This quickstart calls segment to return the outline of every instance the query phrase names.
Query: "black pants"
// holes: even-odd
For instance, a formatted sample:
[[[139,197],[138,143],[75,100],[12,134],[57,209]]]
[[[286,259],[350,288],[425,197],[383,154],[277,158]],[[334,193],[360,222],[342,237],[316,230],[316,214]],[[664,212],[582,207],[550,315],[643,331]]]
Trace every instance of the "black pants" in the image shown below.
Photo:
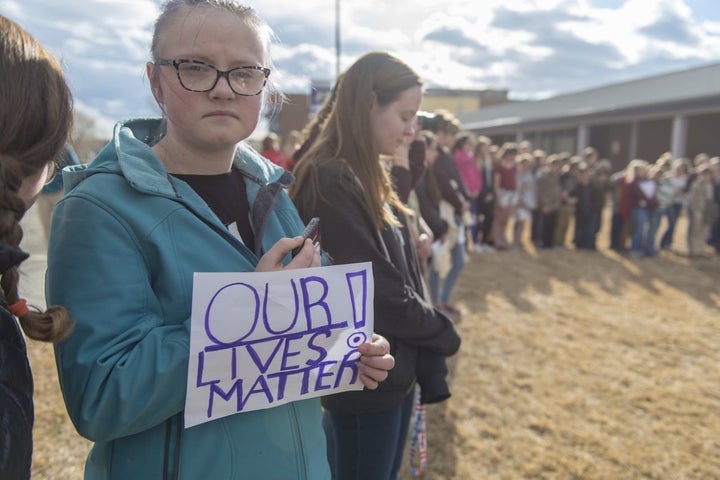
[[[477,205],[479,229],[482,233],[482,244],[492,244],[493,242],[490,234],[493,222],[494,200],[488,201],[482,200],[478,198]]]
[[[539,225],[541,248],[550,248],[554,247],[554,243],[555,229],[557,221],[558,211],[554,210],[549,212],[541,212],[539,216]]]

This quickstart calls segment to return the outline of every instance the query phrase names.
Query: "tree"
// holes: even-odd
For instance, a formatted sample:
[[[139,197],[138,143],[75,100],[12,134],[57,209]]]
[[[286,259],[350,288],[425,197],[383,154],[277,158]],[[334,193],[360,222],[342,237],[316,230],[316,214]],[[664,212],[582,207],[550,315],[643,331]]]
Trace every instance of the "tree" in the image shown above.
[[[78,155],[79,159],[84,163],[89,162],[103,146],[107,143],[108,139],[100,136],[97,132],[95,119],[89,115],[75,108],[74,115],[74,122],[72,136],[70,142]]]

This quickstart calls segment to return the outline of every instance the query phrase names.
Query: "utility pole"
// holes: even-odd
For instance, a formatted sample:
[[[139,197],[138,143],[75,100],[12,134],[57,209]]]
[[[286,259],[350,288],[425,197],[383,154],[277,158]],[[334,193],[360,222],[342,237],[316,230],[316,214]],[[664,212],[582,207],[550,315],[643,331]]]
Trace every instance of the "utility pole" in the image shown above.
[[[340,66],[341,46],[340,13],[340,0],[336,0],[336,5],[335,38],[336,60],[336,82],[340,74]]]

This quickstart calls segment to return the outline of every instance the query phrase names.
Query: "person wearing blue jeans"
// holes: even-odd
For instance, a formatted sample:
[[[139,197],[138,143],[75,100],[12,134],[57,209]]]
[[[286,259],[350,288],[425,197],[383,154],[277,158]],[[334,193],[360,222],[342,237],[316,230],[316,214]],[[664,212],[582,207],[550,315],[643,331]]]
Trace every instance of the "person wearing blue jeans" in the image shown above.
[[[458,240],[451,250],[451,266],[445,278],[441,279],[438,271],[432,266],[430,270],[429,281],[430,294],[434,304],[452,314],[457,314],[460,312],[449,302],[455,285],[465,264],[465,242]]]
[[[323,416],[323,423],[328,439],[328,451],[333,479],[343,479],[358,478],[358,472],[362,472],[362,478],[373,479],[384,479],[387,471],[391,472],[387,480],[397,480],[401,467],[403,455],[415,398],[415,388],[412,387],[402,403],[389,411],[361,415],[337,413],[326,410]],[[357,465],[360,458],[373,458],[377,460],[361,465]],[[340,449],[334,448],[341,443],[347,447]],[[391,457],[385,453],[389,451],[396,451]],[[366,450],[360,455],[354,453],[361,450]]]
[[[651,177],[653,172],[649,172],[647,162],[638,159],[632,161],[628,168],[632,171],[629,176],[628,193],[633,225],[631,240],[630,256],[652,256],[656,255],[655,240],[661,212],[658,208],[657,189],[657,182]]]
[[[680,216],[683,207],[682,203],[672,203],[663,212],[667,218],[667,226],[661,238],[660,245],[660,249],[668,249],[671,247],[676,223]]]
[[[661,216],[659,211],[642,208],[632,209],[633,230],[631,238],[631,252],[637,255],[642,254],[649,257],[654,256],[658,253],[655,248],[655,239],[660,221]]]
[[[660,249],[671,249],[676,224],[681,214],[686,198],[688,186],[689,170],[689,165],[687,159],[675,159],[672,164],[671,170],[662,176],[659,182],[659,190],[658,194],[660,206],[662,211],[661,217],[666,215],[667,219],[667,226],[660,240]]]

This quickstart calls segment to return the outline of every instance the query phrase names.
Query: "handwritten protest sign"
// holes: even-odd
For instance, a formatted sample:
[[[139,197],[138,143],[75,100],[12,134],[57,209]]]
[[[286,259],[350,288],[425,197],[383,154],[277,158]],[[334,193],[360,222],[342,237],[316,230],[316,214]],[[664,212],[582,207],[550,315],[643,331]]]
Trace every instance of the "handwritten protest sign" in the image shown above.
[[[371,262],[273,272],[224,273],[196,273],[194,277],[189,364],[184,424],[188,427],[236,413],[273,407],[297,400],[363,388],[359,380],[357,346],[371,339],[374,321],[373,312],[374,287]]]

